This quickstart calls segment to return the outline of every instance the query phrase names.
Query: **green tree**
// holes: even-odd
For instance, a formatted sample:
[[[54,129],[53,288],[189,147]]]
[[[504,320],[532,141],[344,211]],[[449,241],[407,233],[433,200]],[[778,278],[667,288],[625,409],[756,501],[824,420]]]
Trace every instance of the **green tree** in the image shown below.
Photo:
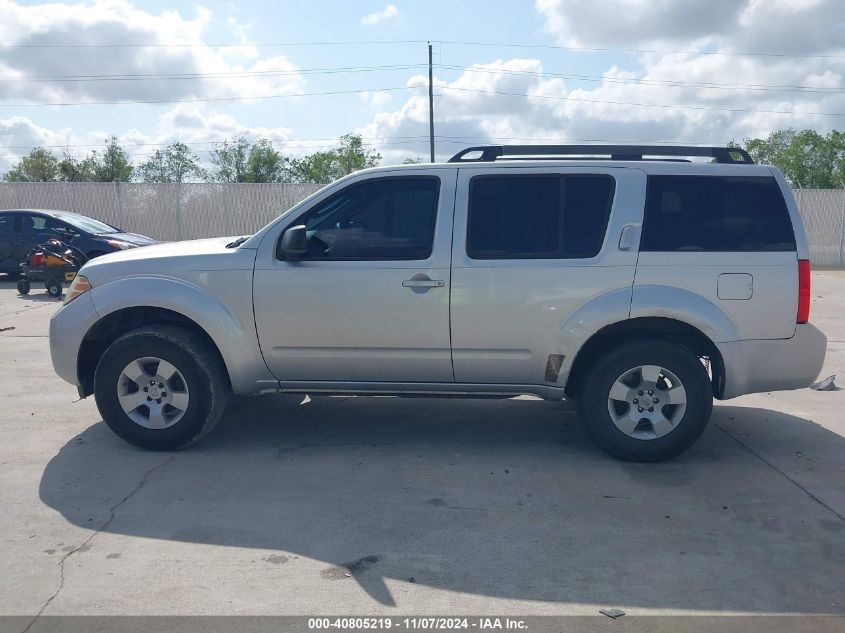
[[[213,179],[222,182],[247,182],[247,165],[250,149],[250,143],[244,135],[215,145],[210,157],[210,161],[214,167]]]
[[[261,138],[252,144],[245,136],[240,136],[216,145],[210,159],[215,168],[212,176],[214,180],[222,182],[244,182],[257,183],[280,182],[284,180],[286,173],[286,161],[280,152],[275,149],[271,140],[267,138]]]
[[[145,182],[170,183],[179,183],[194,179],[203,179],[206,175],[200,165],[197,157],[186,144],[177,141],[172,143],[163,150],[156,150],[150,158],[138,167],[140,178]]]
[[[290,160],[288,167],[288,173],[291,180],[295,182],[314,183],[327,183],[358,170],[377,166],[380,162],[382,157],[377,151],[364,149],[360,135],[348,134],[341,137],[337,148],[326,151],[319,151],[301,158]]]
[[[378,166],[382,158],[381,154],[374,150],[365,150],[363,144],[361,136],[353,134],[346,134],[340,138],[340,144],[336,151],[337,155],[338,168],[342,176],[352,173],[359,170]]]
[[[95,164],[93,158],[89,156],[81,160],[78,159],[66,148],[63,158],[58,162],[58,180],[66,182],[85,182],[95,180]]]
[[[261,138],[251,147],[247,164],[247,182],[260,183],[280,182],[284,180],[286,164],[284,157],[275,148],[270,140],[266,138]]]
[[[779,168],[792,185],[799,188],[845,188],[845,133],[835,130],[825,135],[809,129],[800,131],[787,129],[772,132],[765,138],[749,138],[744,140],[744,147],[756,162],[773,165]]]
[[[405,165],[421,164],[424,163],[424,159],[421,157],[409,157],[404,160],[402,164]]]
[[[22,157],[18,163],[3,176],[5,180],[11,182],[46,182],[56,180],[59,174],[59,161],[50,151],[42,147],[34,147],[27,156]]]
[[[133,167],[126,152],[120,144],[115,136],[111,136],[106,141],[106,147],[102,153],[94,151],[82,162],[89,161],[87,168],[90,168],[93,175],[92,180],[100,182],[127,182],[131,179],[133,172]]]

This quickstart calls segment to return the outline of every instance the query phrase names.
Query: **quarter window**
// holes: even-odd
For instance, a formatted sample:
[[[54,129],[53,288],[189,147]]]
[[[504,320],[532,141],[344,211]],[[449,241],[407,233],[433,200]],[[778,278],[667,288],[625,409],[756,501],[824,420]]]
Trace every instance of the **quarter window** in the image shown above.
[[[641,247],[642,251],[672,252],[679,251],[718,252],[744,251],[759,252],[796,250],[795,238],[789,214],[782,193],[775,179],[770,177],[662,176],[649,176],[648,190]]]
[[[439,177],[416,177],[377,178],[351,185],[305,214],[297,223],[306,225],[308,239],[305,260],[325,261],[338,260],[424,260],[432,254],[439,188]]]
[[[538,175],[504,175],[478,176],[472,179],[470,185],[467,242],[467,255],[474,259],[554,259],[587,258],[597,255],[603,243],[615,189],[615,179],[604,175],[577,175],[542,174]]]

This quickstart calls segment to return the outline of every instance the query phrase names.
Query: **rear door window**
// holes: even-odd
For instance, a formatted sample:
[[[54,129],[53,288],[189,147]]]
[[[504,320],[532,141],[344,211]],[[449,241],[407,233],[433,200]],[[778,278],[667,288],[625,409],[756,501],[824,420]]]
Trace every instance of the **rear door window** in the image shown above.
[[[473,259],[561,259],[594,257],[601,249],[614,196],[615,182],[610,176],[583,174],[562,175],[558,174],[538,174],[534,175],[495,175],[474,177],[470,183],[468,226],[466,247],[468,256]]]
[[[771,177],[665,176],[649,176],[644,223],[640,250],[658,252],[734,252],[738,251],[759,252],[796,251],[796,243],[788,210],[776,180]]]

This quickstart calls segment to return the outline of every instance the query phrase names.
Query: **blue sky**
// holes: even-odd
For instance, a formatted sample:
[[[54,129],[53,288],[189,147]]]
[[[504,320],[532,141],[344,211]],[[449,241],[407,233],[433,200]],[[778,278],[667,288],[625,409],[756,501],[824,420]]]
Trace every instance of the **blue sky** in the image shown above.
[[[585,140],[723,143],[789,126],[825,130],[845,127],[845,4],[839,0],[501,0],[222,2],[100,0],[62,4],[0,1],[0,71],[5,89],[0,95],[0,172],[32,145],[66,146],[81,154],[115,133],[139,161],[161,144],[177,139],[189,143],[203,159],[214,142],[240,134],[269,137],[285,152],[295,154],[330,146],[341,133],[358,132],[390,162],[427,153],[426,39],[434,42],[438,155],[443,158],[469,143]],[[160,104],[90,105],[95,102],[168,100]],[[389,44],[294,45],[298,43],[396,41]],[[239,96],[302,95],[244,101]],[[146,79],[116,80],[114,75],[146,75]],[[143,48],[112,47],[122,43],[157,45]],[[45,107],[37,104],[58,102],[84,105]],[[190,79],[171,76],[186,73],[203,76]],[[307,96],[326,91],[346,94]],[[84,74],[86,81],[67,81]],[[215,45],[241,43],[242,48]],[[70,48],[38,48],[69,44]]]

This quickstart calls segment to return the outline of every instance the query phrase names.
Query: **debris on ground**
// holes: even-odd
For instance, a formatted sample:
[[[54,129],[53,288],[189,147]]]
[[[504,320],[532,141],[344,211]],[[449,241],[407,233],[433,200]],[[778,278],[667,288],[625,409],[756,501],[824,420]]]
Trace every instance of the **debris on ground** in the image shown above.
[[[820,391],[835,391],[839,389],[835,383],[836,375],[832,375],[822,380],[815,383],[810,386],[810,389]]]
[[[16,327],[14,326],[9,326],[7,327],[0,327],[0,332],[8,331],[16,329]]]
[[[625,612],[619,609],[614,608],[610,609],[603,609],[598,612],[609,617],[613,619],[616,619],[625,615]]]

